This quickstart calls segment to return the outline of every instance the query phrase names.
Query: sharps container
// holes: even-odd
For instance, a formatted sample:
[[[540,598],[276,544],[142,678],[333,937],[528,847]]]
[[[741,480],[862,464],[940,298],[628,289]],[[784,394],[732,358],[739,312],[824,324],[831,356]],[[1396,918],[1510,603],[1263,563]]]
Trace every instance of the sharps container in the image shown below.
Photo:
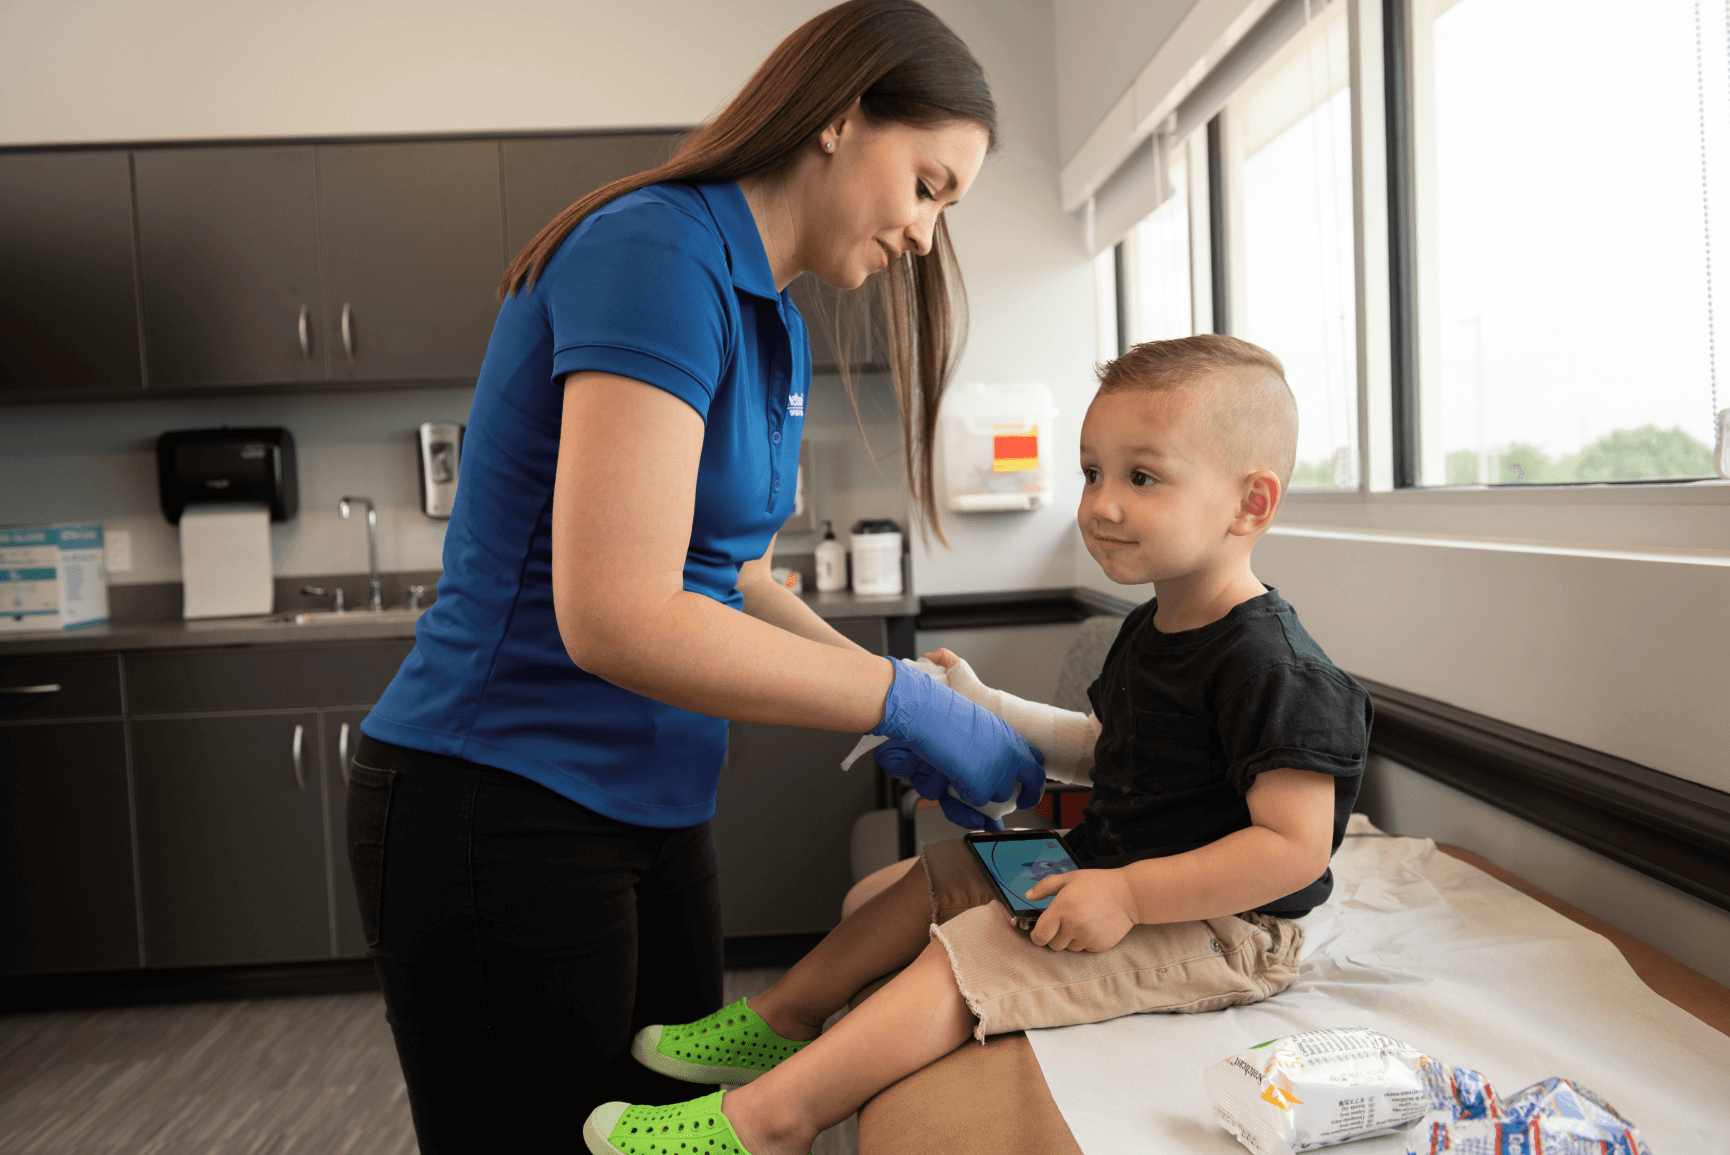
[[[891,519],[860,520],[851,531],[852,586],[854,593],[864,595],[900,595],[903,591],[901,556],[902,552],[902,535],[899,526]]]

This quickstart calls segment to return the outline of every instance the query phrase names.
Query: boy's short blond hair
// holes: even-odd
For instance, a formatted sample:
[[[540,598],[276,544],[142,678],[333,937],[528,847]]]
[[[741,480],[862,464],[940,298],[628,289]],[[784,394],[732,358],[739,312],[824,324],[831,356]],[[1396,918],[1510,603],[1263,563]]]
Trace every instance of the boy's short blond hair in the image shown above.
[[[1283,493],[1295,466],[1298,420],[1296,400],[1285,380],[1283,363],[1266,349],[1224,334],[1199,334],[1191,337],[1139,343],[1097,369],[1100,394],[1136,389],[1157,393],[1179,390],[1207,390],[1206,409],[1223,466],[1235,471],[1266,467],[1277,475]]]

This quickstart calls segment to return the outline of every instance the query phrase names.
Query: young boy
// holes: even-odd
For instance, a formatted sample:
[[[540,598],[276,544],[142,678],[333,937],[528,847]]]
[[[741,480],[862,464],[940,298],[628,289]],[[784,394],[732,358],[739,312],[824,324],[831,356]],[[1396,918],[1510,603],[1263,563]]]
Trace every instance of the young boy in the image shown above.
[[[589,1116],[583,1135],[595,1155],[783,1155],[807,1152],[818,1132],[853,1113],[872,1095],[976,1036],[1152,1012],[1192,1012],[1263,1000],[1294,982],[1303,932],[1293,923],[1331,893],[1330,854],[1341,842],[1366,757],[1371,705],[1364,690],[1330,663],[1285,602],[1251,573],[1251,549],[1275,516],[1293,468],[1298,414],[1278,359],[1243,340],[1210,335],[1139,345],[1104,367],[1081,433],[1084,491],[1077,520],[1090,553],[1114,582],[1155,585],[1157,597],[1129,614],[1090,692],[1091,717],[1032,704],[984,689],[951,654],[935,655],[958,690],[968,683],[1044,754],[1051,776],[1092,783],[1092,799],[1070,840],[1082,869],[1040,880],[1027,897],[1056,896],[1029,935],[1013,927],[957,841],[931,845],[900,877],[857,909],[769,991],[691,1024],[644,1029],[632,1053],[653,1069],[697,1083],[749,1084],[669,1107],[604,1104]],[[821,1024],[870,981],[905,967],[819,1039]]]

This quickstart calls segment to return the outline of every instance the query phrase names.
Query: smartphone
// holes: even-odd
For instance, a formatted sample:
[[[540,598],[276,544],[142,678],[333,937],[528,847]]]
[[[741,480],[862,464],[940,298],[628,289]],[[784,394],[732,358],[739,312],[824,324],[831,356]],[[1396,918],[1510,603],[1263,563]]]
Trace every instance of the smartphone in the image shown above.
[[[1000,900],[1021,930],[1030,930],[1055,896],[1029,902],[1023,895],[1041,880],[1052,875],[1080,869],[1061,835],[1055,830],[1008,830],[1003,831],[974,831],[965,836],[965,845]]]

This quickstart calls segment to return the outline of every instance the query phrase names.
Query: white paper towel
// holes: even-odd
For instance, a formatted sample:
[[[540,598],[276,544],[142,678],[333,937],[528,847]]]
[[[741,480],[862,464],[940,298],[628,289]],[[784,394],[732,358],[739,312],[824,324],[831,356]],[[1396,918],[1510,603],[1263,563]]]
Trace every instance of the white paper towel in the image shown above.
[[[273,606],[273,586],[268,507],[262,504],[233,503],[225,504],[188,505],[182,514],[180,530],[185,619],[196,619],[271,613]]]
[[[1505,1095],[1554,1075],[1580,1080],[1637,1125],[1658,1155],[1722,1152],[1730,1127],[1723,1072],[1730,1071],[1730,1039],[1648,989],[1609,941],[1422,840],[1384,836],[1358,814],[1333,862],[1333,897],[1300,922],[1307,934],[1296,985],[1260,1003],[1197,1014],[1150,1014],[1026,1033],[1053,1097],[1085,1155],[1245,1155],[1244,1148],[1215,1122],[1201,1072],[1235,1052],[1299,1030],[1370,1026],[1447,1063],[1480,1070]],[[1405,1155],[1404,1137],[1394,1135],[1326,1149],[1344,1155]]]

